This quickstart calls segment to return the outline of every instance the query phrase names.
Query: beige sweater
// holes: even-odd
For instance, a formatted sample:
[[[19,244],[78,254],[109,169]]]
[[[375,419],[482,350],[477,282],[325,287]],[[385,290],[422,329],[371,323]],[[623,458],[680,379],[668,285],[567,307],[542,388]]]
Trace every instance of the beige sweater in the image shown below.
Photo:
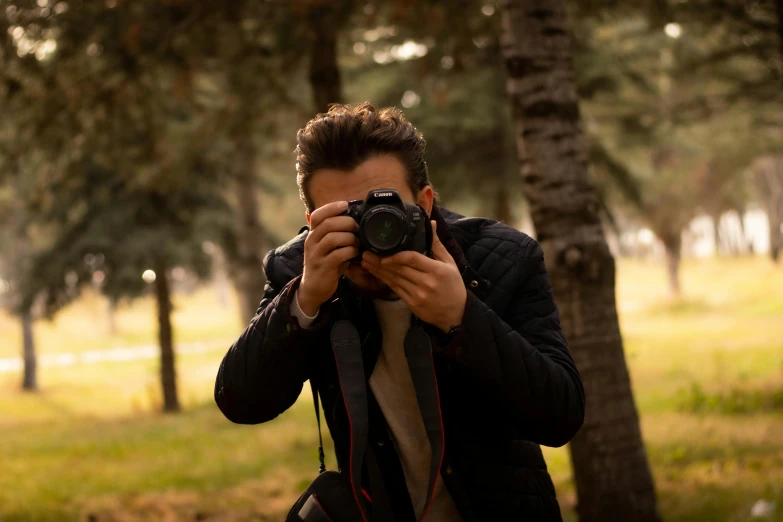
[[[421,517],[425,505],[431,457],[431,449],[419,408],[404,351],[404,338],[410,323],[410,310],[402,299],[394,301],[375,300],[374,305],[383,335],[382,349],[369,381],[370,386],[385,417],[402,464],[409,493],[413,504],[417,519]],[[426,519],[427,522],[460,522],[460,516],[448,491],[439,476],[435,490],[434,498]],[[306,316],[294,298],[291,310],[303,328],[307,327],[317,318]]]

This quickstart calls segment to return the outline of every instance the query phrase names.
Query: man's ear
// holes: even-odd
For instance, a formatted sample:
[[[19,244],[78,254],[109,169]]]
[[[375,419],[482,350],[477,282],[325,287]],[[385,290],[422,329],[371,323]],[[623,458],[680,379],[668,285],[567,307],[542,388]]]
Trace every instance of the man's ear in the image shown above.
[[[419,191],[417,202],[420,205],[427,211],[428,215],[431,215],[434,199],[434,193],[432,188],[429,184]]]
[[[311,219],[311,214],[308,212],[306,212],[306,220],[308,224],[309,225],[310,225]]]

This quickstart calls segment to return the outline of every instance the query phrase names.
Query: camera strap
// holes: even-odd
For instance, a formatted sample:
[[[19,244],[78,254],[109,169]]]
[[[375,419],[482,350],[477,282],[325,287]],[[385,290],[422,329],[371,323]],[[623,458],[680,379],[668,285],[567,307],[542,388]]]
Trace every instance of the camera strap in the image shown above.
[[[382,474],[374,455],[367,455],[372,449],[368,448],[369,418],[367,384],[360,335],[350,320],[345,302],[347,287],[338,287],[340,296],[338,308],[338,318],[331,330],[331,344],[350,428],[349,479],[355,500],[365,521],[380,522],[386,520],[391,511],[387,506],[390,498],[383,483]],[[404,341],[404,348],[420,411],[431,449],[431,458],[426,500],[421,519],[425,517],[433,499],[435,487],[442,465],[444,450],[443,428],[437,382],[429,337],[422,327],[422,321],[411,313],[411,323]],[[373,496],[372,505],[362,490],[362,474],[365,459]],[[321,443],[319,457],[323,456]],[[319,419],[319,437],[320,442],[320,424]],[[314,403],[318,404],[314,395]],[[316,418],[320,419],[319,411]]]
[[[319,474],[326,472],[325,461],[325,456],[323,447],[322,432],[321,428],[320,411],[319,398],[316,385],[311,378],[310,384],[313,395],[313,400],[318,428],[319,442],[318,452],[320,465],[319,466]]]
[[[364,522],[369,521],[367,502],[362,492],[362,467],[367,446],[368,422],[368,412],[364,369],[361,348],[360,338],[357,329],[346,319],[341,319],[335,323],[331,330],[331,342],[339,379],[350,427],[349,472],[349,479],[355,500],[360,509]]]
[[[431,448],[430,474],[425,505],[421,519],[425,517],[433,500],[435,486],[439,476],[444,454],[444,435],[437,381],[429,336],[422,327],[422,321],[415,314],[411,314],[411,325],[405,337],[404,348],[416,394],[417,400]]]

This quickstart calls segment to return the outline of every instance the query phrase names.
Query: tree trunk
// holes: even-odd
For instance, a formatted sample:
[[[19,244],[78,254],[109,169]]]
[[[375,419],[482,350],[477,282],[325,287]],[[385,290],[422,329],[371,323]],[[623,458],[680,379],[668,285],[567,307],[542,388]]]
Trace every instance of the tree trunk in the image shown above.
[[[722,239],[720,229],[721,213],[716,213],[711,215],[712,220],[714,229],[714,255],[719,256],[721,252]]]
[[[258,187],[255,169],[255,151],[250,139],[240,139],[237,143],[236,169],[234,178],[237,204],[238,232],[237,259],[235,263],[235,280],[238,290],[243,324],[248,325],[254,316],[263,295],[266,277],[263,271],[263,248],[264,233],[259,211],[258,194]]]
[[[783,246],[783,233],[781,233],[781,225],[783,221],[783,158],[772,156],[763,156],[756,159],[751,166],[754,172],[754,181],[759,199],[763,202],[768,217],[769,229],[769,253],[774,262],[778,261],[780,251]]]
[[[746,208],[735,208],[738,215],[739,225],[739,241],[738,246],[741,254],[745,255],[754,253],[754,248],[752,240],[745,222]]]
[[[21,322],[23,338],[23,360],[24,368],[22,388],[27,391],[38,391],[37,374],[37,360],[34,340],[33,327],[33,321],[30,309],[24,311],[20,318]]]
[[[768,201],[767,208],[769,228],[770,257],[775,263],[779,260],[781,248],[783,250],[783,234],[780,227],[783,226],[783,201],[770,198]]]
[[[308,27],[311,37],[311,47],[309,71],[309,78],[312,88],[315,107],[318,112],[327,112],[330,103],[342,103],[343,98],[340,73],[337,62],[337,35],[340,17],[334,2],[324,2],[310,8],[308,19]]]
[[[503,185],[497,187],[495,209],[496,219],[499,221],[514,227],[513,216],[511,211],[508,193],[508,187]]]
[[[12,228],[13,232],[12,247],[9,257],[10,271],[14,279],[20,279],[23,260],[30,250],[30,243],[24,225],[24,214],[22,180],[18,160],[15,156],[11,156],[8,163],[13,193]],[[38,391],[37,368],[37,357],[35,347],[33,325],[34,321],[31,308],[25,308],[20,315],[20,322],[22,329],[22,347],[23,369],[22,389],[28,391]],[[18,292],[13,292],[11,301],[17,304],[19,297]]]
[[[769,213],[770,233],[770,255],[773,262],[778,262],[780,250],[783,246],[783,233],[780,228],[783,223],[783,195],[778,191],[778,197],[768,199],[771,203],[768,209],[773,211]],[[776,0],[777,16],[777,22],[780,50],[779,59],[783,61],[783,0]],[[777,188],[780,189],[780,181],[783,174],[777,169],[778,171],[772,175],[777,175]],[[780,167],[781,163],[780,158],[777,158],[776,167]],[[773,221],[773,213],[776,217]]]
[[[783,59],[783,0],[776,0],[777,16],[778,20],[777,26],[779,38],[779,46],[780,58]]]
[[[740,256],[746,252],[746,238],[744,230],[743,217],[743,213],[741,209],[734,209],[737,215],[738,221],[738,226],[732,242],[732,254],[735,256]]]
[[[680,297],[681,291],[679,272],[681,257],[681,235],[675,231],[661,236],[662,241],[666,249],[667,269],[670,291],[673,297]]]
[[[173,345],[173,331],[171,321],[172,304],[167,269],[165,261],[159,260],[155,267],[156,278],[155,287],[158,312],[160,359],[160,373],[163,395],[163,412],[176,412],[181,410],[178,397],[174,346]]]
[[[768,217],[769,229],[769,239],[770,257],[774,262],[778,262],[783,244],[783,201],[783,160],[779,159],[773,163],[772,167],[767,173],[767,182],[766,207]]]
[[[655,490],[642,439],[629,376],[625,361],[615,302],[615,264],[605,239],[599,216],[600,207],[596,192],[588,180],[586,151],[580,127],[580,118],[563,0],[507,0],[503,5],[503,52],[508,75],[507,86],[516,125],[522,180],[561,314],[561,321],[573,355],[582,377],[587,403],[585,424],[570,444],[578,501],[577,513],[582,522],[620,520],[627,522],[659,522]]]

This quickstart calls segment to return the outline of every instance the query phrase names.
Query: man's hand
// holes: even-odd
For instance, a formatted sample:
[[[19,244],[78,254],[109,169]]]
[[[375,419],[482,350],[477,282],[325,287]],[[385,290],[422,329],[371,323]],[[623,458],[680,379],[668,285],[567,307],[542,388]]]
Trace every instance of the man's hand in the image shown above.
[[[339,215],[348,208],[348,202],[340,201],[321,206],[311,214],[310,223],[311,230],[305,240],[304,249],[304,266],[302,279],[298,291],[299,304],[303,312],[310,316],[315,315],[322,304],[336,291],[339,279],[352,259],[358,256],[359,241],[356,234],[359,230],[358,225],[352,217]]]
[[[467,291],[456,263],[437,236],[435,221],[431,221],[433,232],[433,259],[417,252],[403,251],[388,257],[382,258],[370,252],[363,252],[362,266],[387,285],[404,300],[413,313],[424,321],[437,327],[446,334],[452,325],[457,325],[461,323],[467,296]]]

